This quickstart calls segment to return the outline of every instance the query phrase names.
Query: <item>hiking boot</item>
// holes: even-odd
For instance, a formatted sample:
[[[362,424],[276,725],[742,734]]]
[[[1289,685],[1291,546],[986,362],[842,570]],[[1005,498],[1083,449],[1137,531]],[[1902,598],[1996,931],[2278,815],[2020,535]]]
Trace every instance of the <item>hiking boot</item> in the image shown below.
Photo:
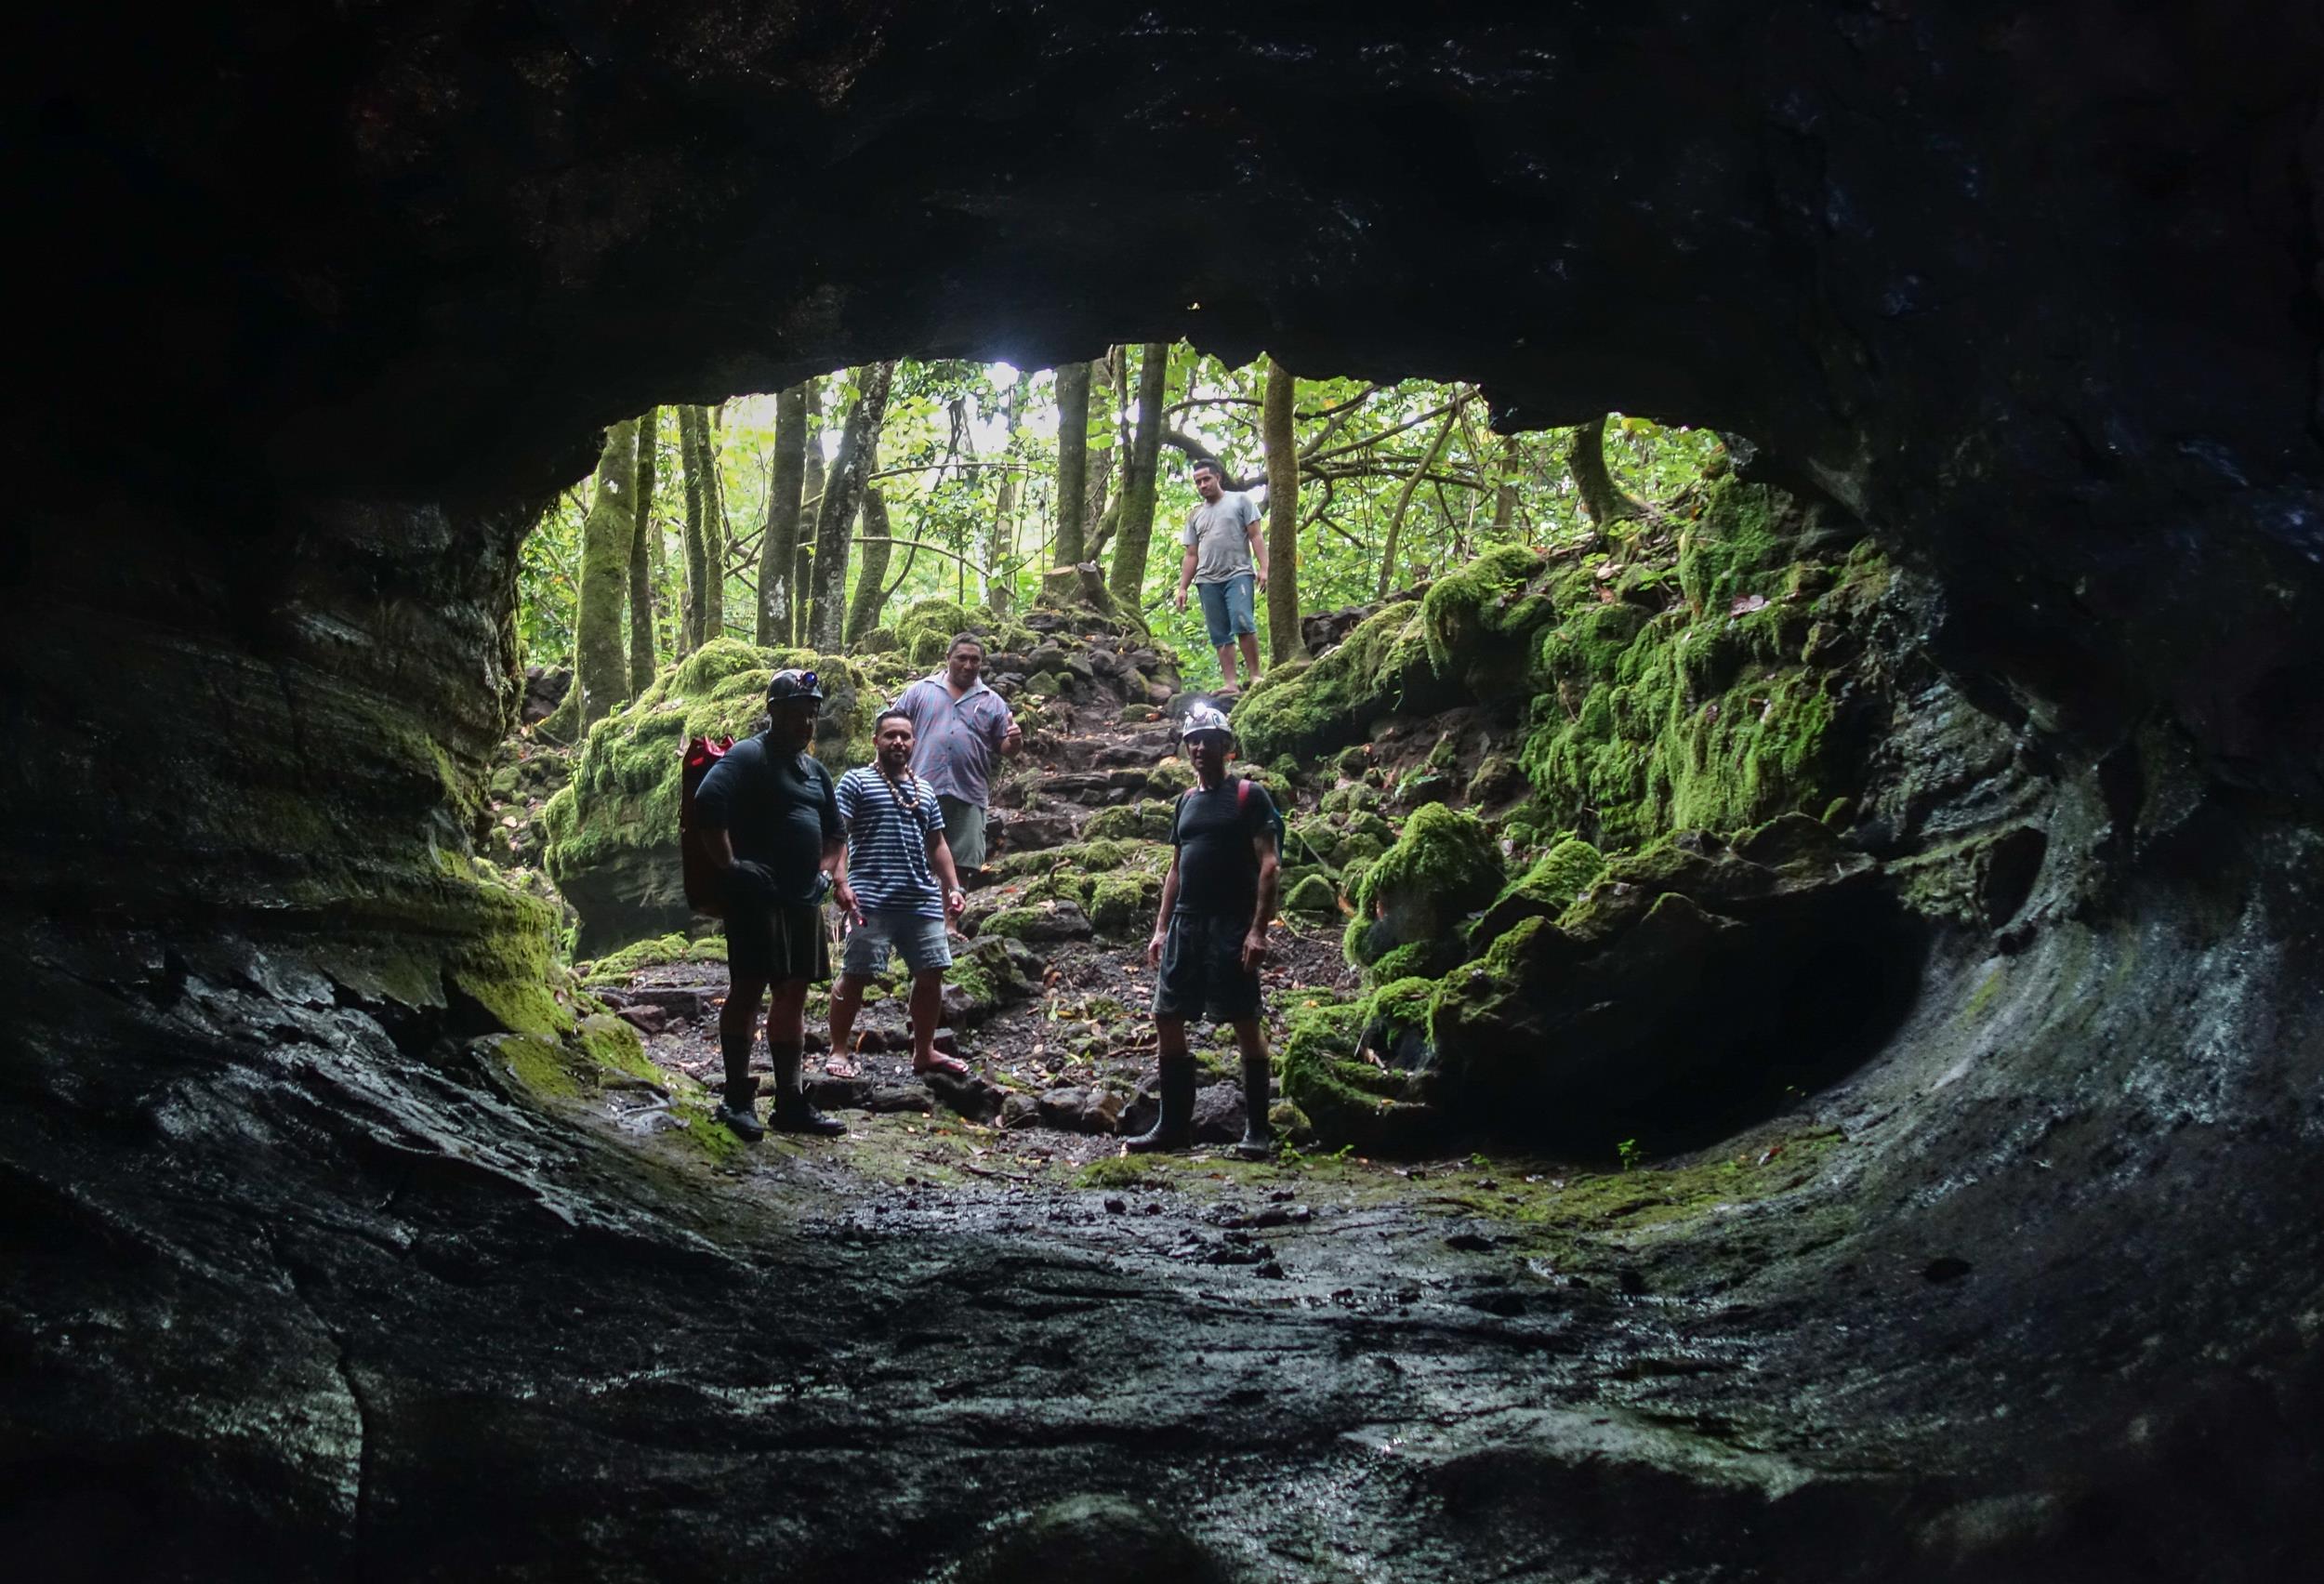
[[[1191,1056],[1161,1061],[1159,1079],[1160,1112],[1155,1126],[1145,1133],[1124,1140],[1123,1148],[1129,1153],[1177,1152],[1191,1147],[1195,1063]]]
[[[1246,1120],[1245,1134],[1234,1151],[1238,1157],[1248,1160],[1271,1159],[1276,1152],[1276,1141],[1269,1117],[1272,1101],[1270,1060],[1263,1055],[1243,1061],[1243,1088]]]
[[[842,1121],[824,1115],[809,1102],[802,1089],[777,1089],[774,1093],[771,1122],[776,1131],[790,1134],[826,1137],[843,1136],[848,1129]]]
[[[756,1079],[747,1078],[730,1083],[725,1088],[722,1102],[714,1113],[715,1118],[745,1142],[755,1142],[764,1138],[766,1129],[757,1117],[755,1106],[758,1085]]]
[[[788,1134],[825,1137],[841,1136],[847,1131],[845,1124],[824,1115],[808,1102],[804,1092],[801,1069],[803,1050],[799,1043],[770,1044],[770,1060],[773,1074],[773,1101],[771,1121],[775,1130]]]

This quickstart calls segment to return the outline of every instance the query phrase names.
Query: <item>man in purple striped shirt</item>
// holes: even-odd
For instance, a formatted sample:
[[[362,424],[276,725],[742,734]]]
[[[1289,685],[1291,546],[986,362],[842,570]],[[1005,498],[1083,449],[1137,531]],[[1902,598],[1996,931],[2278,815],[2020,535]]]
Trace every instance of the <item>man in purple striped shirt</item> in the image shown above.
[[[947,842],[958,869],[965,874],[984,867],[990,771],[995,754],[1014,754],[1021,747],[1022,734],[1003,699],[980,680],[984,648],[975,636],[962,633],[952,640],[945,668],[907,686],[893,705],[912,720],[916,741],[910,769],[936,791],[944,817]]]

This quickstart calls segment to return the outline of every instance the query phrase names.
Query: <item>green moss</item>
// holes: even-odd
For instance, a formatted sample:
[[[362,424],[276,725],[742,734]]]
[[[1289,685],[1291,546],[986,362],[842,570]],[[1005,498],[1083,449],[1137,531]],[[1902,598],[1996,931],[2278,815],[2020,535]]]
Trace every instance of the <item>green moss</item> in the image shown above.
[[[1003,939],[1012,938],[1021,939],[1041,920],[1042,915],[1038,908],[1020,906],[1001,909],[985,918],[979,928],[979,935]]]
[[[1736,829],[1793,810],[1817,811],[1842,793],[1850,772],[1833,739],[1832,725],[1844,680],[1829,668],[1801,662],[1812,618],[1845,621],[1863,596],[1843,583],[1814,603],[1782,598],[1786,587],[1813,587],[1820,581],[1789,559],[1788,529],[1771,519],[1766,491],[1729,480],[1715,483],[1706,515],[1685,532],[1678,564],[1688,602],[1654,615],[1626,601],[1586,608],[1543,634],[1535,659],[1538,699],[1521,762],[1539,795],[1543,823],[1589,829],[1605,846],[1629,846],[1678,828]],[[1763,599],[1761,607],[1736,613],[1734,602],[1749,595]]]
[[[1502,547],[1488,550],[1466,565],[1433,581],[1419,605],[1425,650],[1435,675],[1448,678],[1460,676],[1481,658],[1494,657],[1501,647],[1493,640],[1512,636],[1507,625],[1512,618],[1537,627],[1552,614],[1547,601],[1520,600],[1529,582],[1542,567],[1538,553],[1522,547]]]
[[[1076,1177],[1076,1186],[1090,1189],[1132,1188],[1142,1185],[1156,1174],[1149,1158],[1119,1155],[1100,1158],[1086,1165]]]
[[[1062,869],[1098,877],[1130,865],[1158,874],[1168,851],[1149,842],[1104,838],[1004,855],[990,866],[1000,878],[1012,879],[1047,875]]]
[[[582,1087],[563,1048],[553,1039],[532,1034],[512,1034],[498,1040],[495,1049],[515,1076],[535,1093],[558,1098],[573,1098],[579,1094]]]
[[[1083,836],[1091,840],[1166,842],[1169,834],[1173,809],[1170,801],[1146,800],[1102,809],[1083,827]]]
[[[1367,1023],[1387,1032],[1390,1037],[1401,1030],[1425,1027],[1439,985],[1433,977],[1408,976],[1383,983],[1372,995],[1367,1004]]]
[[[445,986],[476,1005],[494,1027],[561,1039],[572,1031],[574,1021],[556,994],[569,980],[555,961],[554,943],[559,916],[547,903],[473,870],[446,881],[464,891],[461,910],[472,913],[475,921],[455,937],[442,966]]]
[[[658,1084],[664,1081],[661,1074],[645,1056],[642,1042],[636,1029],[626,1022],[606,1012],[594,1012],[581,1019],[577,1040],[584,1054],[601,1075],[623,1076]]]
[[[1148,773],[1147,788],[1150,795],[1155,797],[1170,797],[1192,788],[1197,780],[1192,768],[1182,757],[1170,756],[1163,759],[1151,767]]]
[[[1366,869],[1353,895],[1358,918],[1372,921],[1359,947],[1372,956],[1375,977],[1389,978],[1449,966],[1462,917],[1488,905],[1505,878],[1499,847],[1483,823],[1472,815],[1433,803],[1416,812],[1393,847]],[[1353,959],[1360,944],[1352,931],[1348,946]],[[1392,972],[1386,956],[1395,956]]]
[[[1093,929],[1105,932],[1118,933],[1141,928],[1153,917],[1159,901],[1161,882],[1150,875],[1129,874],[1098,878],[1092,882],[1086,904]]]
[[[1330,882],[1320,875],[1311,875],[1294,884],[1285,897],[1284,905],[1287,912],[1310,916],[1327,916],[1336,914],[1338,907],[1338,895]]]
[[[872,723],[883,700],[854,662],[805,650],[768,650],[723,638],[712,640],[662,673],[640,699],[591,727],[576,762],[573,781],[544,810],[545,868],[559,884],[625,857],[644,852],[674,874],[680,787],[680,744],[693,737],[748,736],[764,721],[764,686],[774,669],[795,666],[817,670],[826,695],[816,731],[814,753],[836,775],[869,759]]]
[[[1286,666],[1269,673],[1245,695],[1234,717],[1244,753],[1262,762],[1287,753],[1302,761],[1361,738],[1371,722],[1393,710],[1432,705],[1443,691],[1430,664],[1425,627],[1418,605],[1408,602],[1390,605],[1358,626],[1342,643],[1306,667]]]
[[[1370,977],[1377,981],[1393,980],[1426,974],[1448,967],[1455,951],[1449,944],[1432,940],[1408,943],[1385,951],[1369,965]]]
[[[583,966],[583,985],[593,988],[625,983],[644,968],[676,963],[724,962],[726,954],[725,941],[719,936],[693,941],[678,932],[640,941]]]
[[[1368,1021],[1369,1006],[1359,1001],[1293,1010],[1282,1059],[1283,1095],[1304,1114],[1318,1136],[1327,1143],[1349,1143],[1360,1148],[1393,1150],[1414,1146],[1433,1129],[1433,1115],[1412,1098],[1415,1080],[1411,1076],[1391,1072],[1358,1058],[1357,1044]]]
[[[1605,860],[1596,848],[1578,838],[1569,838],[1556,845],[1502,893],[1502,899],[1518,896],[1548,905],[1551,917],[1561,914],[1606,870]]]

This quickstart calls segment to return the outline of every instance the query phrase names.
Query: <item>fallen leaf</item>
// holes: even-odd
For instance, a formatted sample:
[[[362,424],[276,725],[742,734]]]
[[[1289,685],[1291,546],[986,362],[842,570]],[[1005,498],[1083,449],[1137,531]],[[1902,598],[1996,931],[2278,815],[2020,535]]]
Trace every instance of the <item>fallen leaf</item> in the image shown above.
[[[1763,595],[1753,594],[1736,598],[1731,606],[1730,615],[1740,615],[1763,609],[1769,603]]]

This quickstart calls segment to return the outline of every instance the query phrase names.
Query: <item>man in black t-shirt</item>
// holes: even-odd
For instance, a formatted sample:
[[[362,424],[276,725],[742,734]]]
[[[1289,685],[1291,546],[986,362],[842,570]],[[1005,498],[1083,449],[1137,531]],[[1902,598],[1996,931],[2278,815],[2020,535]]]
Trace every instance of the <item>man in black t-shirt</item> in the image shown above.
[[[760,736],[737,743],[706,774],[695,794],[695,813],[723,889],[731,986],[720,1021],[726,1085],[718,1118],[745,1141],[764,1137],[755,1108],[756,1084],[747,1072],[759,1006],[772,991],[766,1024],[774,1090],[772,1123],[779,1131],[836,1136],[846,1129],[805,1102],[801,1077],[805,998],[811,983],[829,978],[829,955],[821,903],[831,888],[830,874],[845,852],[845,839],[830,775],[808,752],[823,694],[812,671],[783,670],[772,676],[768,695],[770,725]]]
[[[1181,735],[1199,784],[1181,798],[1173,818],[1173,859],[1165,881],[1148,956],[1158,970],[1154,1003],[1160,1068],[1160,1115],[1152,1130],[1124,1142],[1130,1153],[1184,1149],[1191,1142],[1195,1063],[1187,1047],[1186,1021],[1196,1014],[1232,1024],[1241,1055],[1247,1129],[1236,1153],[1255,1160],[1272,1155],[1270,1057],[1264,1039],[1258,969],[1266,956],[1266,931],[1275,910],[1279,865],[1274,806],[1263,787],[1224,773],[1235,739],[1224,713],[1199,702],[1189,710]]]

